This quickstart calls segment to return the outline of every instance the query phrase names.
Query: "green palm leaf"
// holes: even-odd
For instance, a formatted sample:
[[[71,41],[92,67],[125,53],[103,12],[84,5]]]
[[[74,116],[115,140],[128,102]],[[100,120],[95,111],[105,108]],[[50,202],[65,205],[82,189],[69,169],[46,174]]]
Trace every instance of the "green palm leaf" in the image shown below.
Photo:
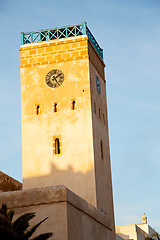
[[[158,234],[156,233],[152,234],[152,237],[156,237],[158,239],[156,240],[160,240],[160,238]]]
[[[2,213],[6,216],[7,216],[7,205],[6,204],[2,204],[2,208],[0,209],[2,209]]]
[[[154,237],[158,238],[156,239],[159,240],[160,240],[159,234],[157,233],[155,233],[150,236],[152,237],[146,237],[145,240],[156,240]]]
[[[51,233],[44,233],[46,234],[41,234],[37,237],[36,237],[31,240],[46,240],[50,238],[53,234]]]
[[[9,239],[14,239],[12,240],[16,239],[16,233],[14,229],[12,227],[10,219],[6,214],[7,210],[7,208],[3,206],[0,210],[0,239],[4,240]]]
[[[33,234],[40,225],[41,224],[48,219],[48,217],[44,219],[34,226],[28,230],[27,230],[30,225],[29,222],[31,219],[35,217],[35,213],[33,212],[24,214],[16,219],[12,224],[12,222],[14,214],[14,210],[10,210],[7,215],[7,207],[4,203],[0,209],[0,240],[28,240]],[[43,233],[45,234],[40,234],[40,235],[32,239],[33,240],[45,240],[49,239],[52,235],[52,233]]]
[[[12,224],[12,222],[14,214],[14,210],[12,209],[7,213],[9,214],[7,214]]]
[[[34,226],[28,231],[27,232],[23,237],[22,240],[26,240],[30,238],[36,230],[40,225],[41,224],[49,218],[47,217]]]
[[[3,240],[17,240],[16,234],[11,228],[7,227],[1,227],[0,230],[0,239]]]
[[[31,212],[32,213],[28,213],[24,214],[14,221],[12,225],[13,229],[15,229],[15,232],[16,230],[18,236],[23,236],[25,231],[26,231],[29,226],[30,226],[29,223],[30,220],[35,217],[35,213]]]

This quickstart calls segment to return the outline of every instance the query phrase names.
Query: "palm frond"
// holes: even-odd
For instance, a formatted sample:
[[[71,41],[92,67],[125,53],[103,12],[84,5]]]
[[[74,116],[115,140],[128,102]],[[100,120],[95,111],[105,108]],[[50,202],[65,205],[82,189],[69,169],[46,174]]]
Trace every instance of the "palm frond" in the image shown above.
[[[2,213],[6,216],[7,216],[7,205],[6,204],[2,204],[2,208],[0,209],[2,209]]]
[[[11,227],[11,223],[9,217],[2,212],[0,212],[0,228],[3,228],[4,226],[9,227]]]
[[[41,224],[49,218],[47,217],[34,226],[29,230],[27,232],[22,239],[22,240],[26,240],[33,235],[33,234],[40,225]]]
[[[17,236],[15,231],[12,227],[11,224],[4,224],[4,225],[0,223],[0,239],[13,239],[11,240],[16,239]]]
[[[158,234],[156,233],[154,233],[150,236],[155,237],[158,239],[156,240],[160,240],[160,238]]]
[[[46,240],[50,238],[50,237],[54,235],[51,233],[44,233],[46,234],[41,234],[38,236],[32,239],[33,240]]]
[[[0,239],[3,240],[7,240],[5,239],[12,240],[18,240],[15,232],[13,230],[12,232],[10,228],[5,228],[7,227],[3,228],[0,228]]]
[[[13,240],[26,240],[30,239],[30,238],[36,230],[42,223],[48,219],[48,216],[37,224],[32,227],[28,230],[29,225],[30,227],[29,221],[33,218],[34,218],[36,214],[33,212],[28,213],[24,214],[16,219],[12,224],[12,222],[14,214],[14,210],[10,210],[7,214],[7,206],[6,204],[2,204],[2,206],[0,209],[0,239],[4,240],[8,239]],[[46,240],[50,238],[53,234],[51,233],[43,233],[45,234],[40,234],[40,235],[32,239],[33,240]]]
[[[12,222],[14,214],[14,210],[12,208],[7,214],[12,224]]]
[[[29,221],[33,218],[35,217],[35,213],[33,212],[29,213],[24,214],[15,220],[12,225],[13,229],[15,229],[15,232],[16,230],[18,236],[23,236],[24,234],[24,233],[30,225],[29,226]]]

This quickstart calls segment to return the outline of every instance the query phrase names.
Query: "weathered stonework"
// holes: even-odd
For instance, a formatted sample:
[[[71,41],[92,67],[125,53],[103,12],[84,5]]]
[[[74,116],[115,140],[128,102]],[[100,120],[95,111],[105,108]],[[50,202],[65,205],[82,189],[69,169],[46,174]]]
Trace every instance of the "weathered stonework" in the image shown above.
[[[92,63],[99,73],[104,80],[105,82],[104,69],[105,65],[103,61],[88,38],[87,36],[83,37],[71,38],[69,38],[65,40],[51,41],[42,43],[30,44],[24,45],[20,48],[21,64],[20,68],[31,67],[35,66],[55,63],[60,62],[72,61],[73,60],[89,58]]]
[[[52,64],[60,62],[65,62],[79,59],[83,59],[88,58],[88,48],[87,50],[88,42],[88,37],[78,37],[76,38],[69,38],[65,40],[52,41],[41,43],[23,45],[20,49],[21,63],[21,68],[32,67],[41,65]]]
[[[94,67],[97,71],[104,81],[105,82],[106,82],[104,73],[104,69],[105,65],[103,61],[95,49],[90,41],[88,41],[88,49],[89,59],[91,63],[92,63]]]
[[[22,188],[22,184],[18,181],[9,176],[4,173],[0,171],[0,192],[5,192],[12,191],[21,190]]]
[[[29,212],[36,212],[36,217],[31,221],[31,225],[35,224],[39,221],[46,217],[50,218],[40,226],[36,232],[34,236],[42,233],[49,232],[53,232],[54,236],[50,239],[65,240],[110,240],[112,237],[112,231],[110,224],[109,217],[72,192],[64,186],[54,186],[56,187],[51,187],[32,189],[24,190],[16,192],[0,193],[0,205],[6,202],[8,209],[15,209],[15,219],[22,214]]]

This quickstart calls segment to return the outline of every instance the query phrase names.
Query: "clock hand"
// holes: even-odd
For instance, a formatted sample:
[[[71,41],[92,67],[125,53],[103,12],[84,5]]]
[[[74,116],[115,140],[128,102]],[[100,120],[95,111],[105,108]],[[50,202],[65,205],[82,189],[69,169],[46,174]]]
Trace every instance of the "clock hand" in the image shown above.
[[[52,80],[57,82],[56,77],[54,76],[52,76]]]
[[[54,78],[60,77],[59,76],[63,74],[61,73],[59,74]]]
[[[54,80],[56,81],[58,85],[60,85],[58,81],[55,79],[57,78],[53,76]]]

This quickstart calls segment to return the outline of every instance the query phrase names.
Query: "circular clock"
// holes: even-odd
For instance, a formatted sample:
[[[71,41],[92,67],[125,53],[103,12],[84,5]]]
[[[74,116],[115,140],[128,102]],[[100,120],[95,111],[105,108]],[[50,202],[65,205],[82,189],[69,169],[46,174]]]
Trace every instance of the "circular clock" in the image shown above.
[[[98,76],[96,76],[96,86],[98,94],[100,95],[101,91],[101,87],[100,82]]]
[[[46,84],[50,87],[52,88],[56,88],[60,86],[64,81],[64,75],[62,71],[57,69],[54,69],[47,73],[45,80]]]

